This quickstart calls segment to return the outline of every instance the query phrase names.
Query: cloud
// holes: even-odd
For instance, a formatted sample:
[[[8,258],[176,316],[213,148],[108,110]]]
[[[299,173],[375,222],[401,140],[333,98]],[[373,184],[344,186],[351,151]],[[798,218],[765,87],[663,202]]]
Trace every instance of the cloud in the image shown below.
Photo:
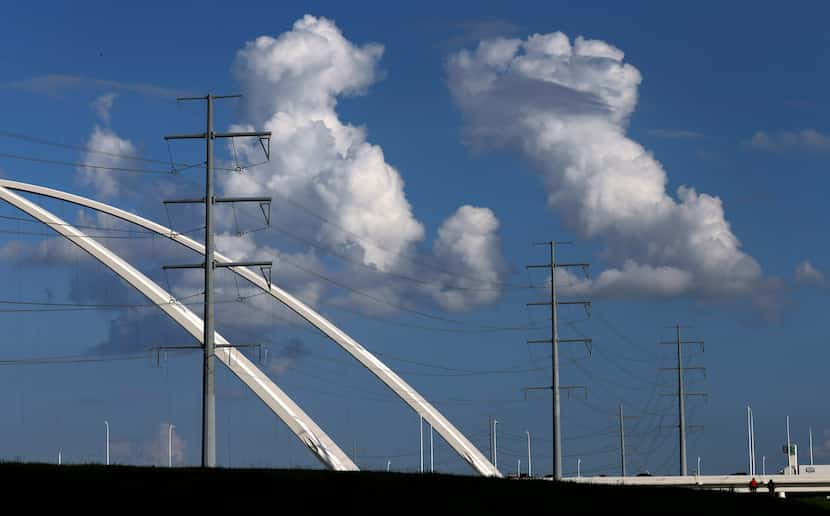
[[[90,149],[83,157],[83,165],[77,168],[80,183],[94,188],[97,195],[106,199],[112,199],[120,195],[124,187],[125,174],[99,167],[117,168],[124,164],[127,156],[135,155],[137,151],[134,145],[129,140],[121,138],[112,130],[95,125],[86,146]]]
[[[564,33],[534,34],[525,40],[501,38],[482,41],[474,50],[463,50],[450,56],[447,65],[450,91],[464,118],[464,141],[475,150],[510,150],[530,162],[546,188],[548,206],[583,239],[598,239],[603,243],[602,259],[611,265],[596,280],[578,283],[587,294],[608,296],[629,295],[679,296],[690,295],[706,298],[753,296],[765,282],[758,262],[741,250],[741,245],[727,221],[720,198],[680,185],[673,196],[667,190],[667,173],[650,152],[625,135],[628,120],[637,103],[641,73],[625,61],[623,51],[605,42],[578,37],[572,42]]]
[[[763,131],[759,131],[754,134],[751,139],[743,143],[748,148],[759,151],[776,153],[797,152],[830,153],[830,136],[821,133],[813,129],[806,129],[794,132],[784,131],[774,133],[768,133]]]
[[[681,140],[695,140],[703,138],[703,134],[699,132],[687,130],[665,129],[653,129],[648,131],[648,134],[662,139]]]
[[[89,105],[95,112],[104,124],[109,125],[110,121],[110,112],[113,104],[118,95],[112,92],[109,92],[98,97]]]
[[[58,265],[88,261],[88,256],[67,240],[61,237],[48,237],[36,243],[22,240],[11,240],[0,246],[0,259],[20,266],[39,267],[52,267]]]
[[[441,256],[421,252],[417,246],[424,239],[425,227],[416,218],[404,191],[404,182],[399,170],[387,163],[382,148],[367,141],[367,129],[341,121],[336,109],[339,97],[364,94],[381,76],[378,65],[384,49],[377,43],[357,45],[346,39],[333,21],[307,15],[293,24],[293,29],[276,37],[260,36],[238,52],[233,69],[245,95],[248,124],[238,124],[235,129],[260,128],[271,131],[271,162],[238,174],[224,175],[221,187],[229,195],[272,195],[275,199],[273,218],[311,244],[330,251],[352,264],[337,271],[313,268],[330,276],[338,276],[346,283],[395,304],[418,297],[430,299],[452,309],[463,309],[496,299],[498,295],[468,295],[452,296],[451,281],[438,277],[433,288],[424,288],[425,275],[412,261],[457,265],[472,260],[461,247],[437,243],[433,250]],[[463,224],[472,231],[479,231],[479,240],[468,245],[482,246],[489,253],[499,249],[495,229],[499,224],[493,213],[465,206],[454,217],[464,218],[445,222],[446,232]],[[263,157],[257,141],[238,141],[232,150],[242,162],[259,162]],[[501,258],[488,257],[476,262],[476,273],[492,279],[500,272],[481,268],[485,265],[501,266]],[[389,311],[366,297],[352,293],[345,296],[363,309],[373,304],[379,312]],[[257,249],[277,247],[266,235],[259,235],[256,242]],[[394,280],[403,275],[420,277],[420,285]],[[312,206],[313,214],[302,213]],[[380,283],[379,274],[388,276]],[[478,222],[487,227],[476,228]]]
[[[504,267],[496,215],[489,209],[465,204],[441,223],[435,242],[423,246],[425,228],[414,216],[399,171],[386,162],[382,149],[368,141],[366,129],[343,122],[335,109],[341,96],[363,94],[381,75],[377,65],[384,48],[376,44],[357,45],[345,39],[339,29],[329,20],[307,16],[296,22],[291,30],[277,37],[261,36],[240,50],[233,68],[245,94],[247,115],[237,127],[271,129],[272,162],[234,174],[221,174],[218,189],[222,195],[273,195],[272,230],[239,232],[263,223],[257,206],[239,205],[217,214],[217,249],[235,259],[273,260],[272,281],[312,306],[324,303],[381,315],[431,304],[453,310],[466,310],[498,299]],[[217,327],[233,342],[245,342],[252,329],[297,323],[297,316],[244,282],[236,281],[229,271],[220,270],[215,277],[215,297],[223,303],[217,313]],[[193,339],[157,310],[144,308],[120,309],[107,313],[108,335],[89,351],[100,354],[134,352],[164,343],[190,343]],[[94,264],[70,286],[69,299],[77,303],[136,304],[136,295],[111,273]],[[149,208],[129,176],[87,167],[78,170],[78,178],[106,199],[131,197],[142,210]],[[126,155],[135,155],[134,144],[108,127],[94,126],[88,146],[108,154],[88,153],[83,160],[93,165],[119,166]],[[144,241],[109,239],[105,243],[130,263],[146,267],[161,260],[171,263],[190,261],[164,247],[156,251]],[[174,297],[188,298],[194,313],[201,314],[201,305],[202,271],[190,270],[168,275]],[[227,149],[242,162],[261,162],[262,151],[255,140],[239,140]],[[88,217],[82,210],[74,220],[84,225],[108,228],[114,223],[109,216]],[[271,363],[278,371],[302,357],[290,345]],[[74,263],[51,247],[46,254],[56,263]],[[32,254],[36,250],[7,247],[0,251],[10,255]],[[280,232],[287,228],[302,239],[298,245]],[[100,107],[112,108],[109,99]]]
[[[265,193],[270,190],[282,196],[297,199],[320,210],[323,216],[337,221],[346,232],[328,228],[320,235],[326,243],[343,249],[381,270],[389,270],[395,266],[395,253],[407,251],[424,236],[424,228],[415,218],[403,191],[404,183],[398,171],[386,162],[381,148],[367,142],[365,129],[342,123],[335,111],[338,95],[363,93],[377,78],[376,64],[383,52],[383,47],[375,43],[357,47],[344,38],[337,27],[329,19],[306,16],[294,24],[293,30],[276,38],[261,36],[238,53],[234,67],[235,75],[242,84],[252,121],[272,132],[272,161],[268,166],[249,171],[248,176],[228,175],[224,186],[232,194]],[[375,239],[388,253],[362,244],[360,239]],[[261,152],[256,145],[250,145],[243,152],[257,160]]]
[[[613,268],[602,271],[596,279],[579,279],[565,269],[557,269],[557,285],[563,285],[563,289],[571,294],[611,298],[618,297],[671,297],[684,294],[692,287],[693,275],[689,272],[672,266],[658,266],[642,265],[630,260],[624,263],[620,269]]]
[[[825,285],[825,278],[824,274],[813,266],[809,260],[804,260],[795,267],[795,276],[796,282],[806,285],[812,285],[821,286]]]
[[[188,92],[145,83],[129,83],[74,75],[48,74],[6,84],[13,88],[47,96],[56,97],[67,91],[76,90],[113,90],[129,92],[149,97],[168,99],[173,99],[179,96],[185,96]]]
[[[434,255],[443,269],[455,275],[438,275],[427,288],[430,293],[442,307],[452,310],[462,310],[468,307],[493,302],[499,295],[499,289],[492,286],[498,285],[507,268],[503,258],[498,233],[499,221],[490,209],[466,205],[461,207],[450,217],[443,222],[438,231],[438,239],[433,243]]]

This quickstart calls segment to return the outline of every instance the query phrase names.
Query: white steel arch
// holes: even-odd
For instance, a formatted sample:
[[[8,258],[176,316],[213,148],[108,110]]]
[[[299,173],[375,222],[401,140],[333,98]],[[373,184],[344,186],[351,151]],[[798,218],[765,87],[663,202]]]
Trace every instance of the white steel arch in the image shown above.
[[[295,297],[273,284],[269,284],[257,273],[245,267],[229,267],[232,271],[269,294],[322,332],[357,360],[430,424],[461,457],[481,475],[501,477],[501,473],[463,434],[419,393],[380,360],[330,321]],[[0,187],[12,190],[28,192],[61,200],[96,210],[137,225],[181,244],[204,256],[204,246],[192,239],[160,224],[126,211],[88,198],[49,188],[21,182],[0,179]],[[215,251],[215,260],[219,263],[231,263],[232,259]]]
[[[237,349],[233,348],[223,336],[216,331],[216,356],[239,378],[260,397],[265,404],[274,412],[315,455],[328,468],[339,471],[357,471],[357,467],[327,434],[286,394],[269,378]],[[143,294],[201,343],[203,338],[203,320],[161,287],[113,252],[78,229],[41,207],[1,186],[0,199],[5,200],[51,228],[98,260]]]

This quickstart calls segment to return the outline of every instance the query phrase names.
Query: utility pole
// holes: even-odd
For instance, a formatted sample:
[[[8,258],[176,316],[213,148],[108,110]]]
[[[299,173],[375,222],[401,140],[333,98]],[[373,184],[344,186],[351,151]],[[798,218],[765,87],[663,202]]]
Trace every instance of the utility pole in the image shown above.
[[[537,242],[533,244],[549,246],[550,252],[550,263],[538,265],[528,265],[527,269],[538,268],[549,269],[550,277],[550,301],[526,303],[530,306],[536,306],[549,305],[551,318],[551,339],[531,340],[527,343],[550,343],[552,347],[552,385],[548,387],[533,387],[528,389],[545,389],[549,388],[552,392],[553,461],[553,472],[555,480],[562,480],[561,420],[560,399],[560,389],[573,387],[560,387],[559,374],[559,343],[568,342],[580,342],[585,344],[590,351],[591,339],[558,339],[557,305],[583,305],[588,312],[591,303],[587,301],[557,301],[556,290],[556,268],[579,267],[587,272],[588,263],[555,263],[555,248],[557,244],[563,245],[573,243],[550,241],[548,242]]]
[[[205,203],[205,246],[204,262],[198,264],[165,266],[164,269],[200,268],[204,269],[204,311],[202,411],[202,467],[216,467],[215,405],[215,367],[213,277],[215,267],[259,266],[263,271],[268,270],[270,279],[271,262],[238,262],[217,264],[214,259],[214,227],[213,208],[215,203],[258,202],[261,208],[267,204],[270,208],[271,198],[216,198],[214,194],[213,179],[213,143],[216,138],[258,137],[268,158],[271,154],[263,142],[268,141],[270,149],[270,132],[250,132],[216,133],[213,129],[213,101],[219,99],[238,98],[242,95],[208,95],[198,97],[181,97],[176,101],[206,101],[207,108],[206,127],[205,133],[165,136],[164,140],[203,139],[206,145],[205,176],[205,197],[198,199],[184,199],[165,201],[165,204],[182,204]],[[266,220],[271,218],[266,214]]]
[[[624,421],[626,418],[631,419],[637,418],[639,416],[625,416],[623,412],[623,407],[621,403],[619,406],[619,420],[620,442],[620,454],[621,472],[623,477],[627,476],[626,469],[625,439],[625,434]]]
[[[689,344],[699,344],[703,348],[704,341],[700,340],[681,340],[681,326],[678,324],[674,326],[676,333],[676,339],[673,341],[664,341],[660,344],[667,344],[676,345],[677,355],[677,368],[660,368],[664,370],[676,370],[678,389],[676,395],[678,399],[679,421],[680,475],[687,476],[686,431],[685,410],[685,398],[691,396],[706,396],[702,393],[686,393],[684,386],[683,375],[684,371],[693,370],[697,370],[706,371],[703,367],[684,367],[682,360],[682,345]]]

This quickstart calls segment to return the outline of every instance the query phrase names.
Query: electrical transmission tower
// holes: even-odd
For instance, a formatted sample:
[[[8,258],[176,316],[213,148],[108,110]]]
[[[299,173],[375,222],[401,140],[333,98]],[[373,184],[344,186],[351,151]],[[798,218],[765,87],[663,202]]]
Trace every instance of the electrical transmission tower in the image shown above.
[[[679,324],[672,327],[676,330],[676,339],[673,341],[662,341],[661,344],[670,345],[676,345],[677,361],[677,367],[673,368],[661,368],[661,370],[668,370],[677,371],[677,392],[668,396],[677,396],[678,400],[679,438],[680,464],[680,476],[687,476],[686,431],[685,404],[685,398],[694,396],[705,397],[706,393],[689,393],[685,392],[684,381],[684,371],[695,370],[702,371],[705,375],[705,368],[696,366],[690,367],[683,367],[683,360],[682,345],[691,344],[697,344],[701,346],[701,350],[703,350],[704,341],[700,340],[681,340],[680,331],[682,327]]]
[[[240,98],[242,95],[228,95],[216,96],[210,94],[200,97],[180,97],[176,101],[206,101],[207,107],[206,129],[204,133],[165,136],[165,140],[200,139],[206,141],[205,193],[204,198],[169,200],[164,204],[186,204],[203,203],[205,207],[205,245],[204,262],[195,264],[165,266],[164,269],[202,268],[204,272],[204,294],[203,379],[202,404],[202,467],[216,467],[215,405],[215,367],[213,277],[215,267],[229,267],[258,266],[267,277],[269,284],[272,262],[237,262],[217,264],[214,259],[214,225],[213,208],[215,203],[254,202],[259,203],[261,207],[268,206],[270,211],[271,197],[215,198],[213,183],[213,146],[215,138],[258,137],[267,157],[270,160],[270,132],[246,132],[216,133],[213,129],[213,101],[217,99]],[[270,217],[266,215],[266,222],[270,222]],[[264,142],[268,142],[267,149]]]
[[[590,301],[558,301],[556,293],[556,268],[580,267],[587,273],[588,263],[555,263],[555,251],[556,245],[570,244],[573,242],[560,242],[552,241],[548,242],[534,243],[534,245],[544,245],[550,247],[550,263],[538,265],[528,265],[527,269],[538,268],[549,269],[550,277],[550,301],[526,303],[530,306],[550,306],[551,322],[551,339],[529,340],[528,343],[550,343],[552,347],[552,385],[548,387],[530,387],[525,390],[548,389],[552,390],[552,413],[554,450],[553,451],[553,472],[555,480],[562,480],[561,422],[560,411],[560,391],[585,387],[571,386],[560,386],[559,379],[559,344],[579,342],[585,344],[590,351],[591,338],[576,338],[560,339],[558,336],[557,305],[582,305],[589,315]]]
[[[623,406],[621,403],[619,406],[619,421],[620,443],[620,455],[621,473],[622,477],[627,476],[626,469],[625,435],[624,419],[638,418],[640,416],[625,416],[623,412]]]

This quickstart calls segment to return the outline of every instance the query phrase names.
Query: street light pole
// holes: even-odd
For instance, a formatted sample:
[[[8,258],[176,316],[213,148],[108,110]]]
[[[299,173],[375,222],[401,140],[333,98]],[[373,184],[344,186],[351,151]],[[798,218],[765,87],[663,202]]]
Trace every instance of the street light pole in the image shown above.
[[[493,450],[494,462],[494,466],[496,470],[498,469],[497,452],[497,441],[496,426],[499,420],[494,419],[493,424]]]
[[[424,443],[423,428],[423,418],[421,415],[419,421],[420,445],[420,473],[424,473],[424,446],[423,441]]]
[[[434,449],[433,432],[433,428],[431,424],[430,425],[430,473],[434,473]]]
[[[172,437],[174,426],[173,424],[169,424],[168,441],[168,467],[172,467]]]
[[[107,419],[103,422],[105,423],[106,431],[106,465],[110,465],[110,456],[109,435],[109,425]]]
[[[528,477],[532,477],[531,446],[531,439],[529,431],[526,431],[527,437],[528,459]]]

